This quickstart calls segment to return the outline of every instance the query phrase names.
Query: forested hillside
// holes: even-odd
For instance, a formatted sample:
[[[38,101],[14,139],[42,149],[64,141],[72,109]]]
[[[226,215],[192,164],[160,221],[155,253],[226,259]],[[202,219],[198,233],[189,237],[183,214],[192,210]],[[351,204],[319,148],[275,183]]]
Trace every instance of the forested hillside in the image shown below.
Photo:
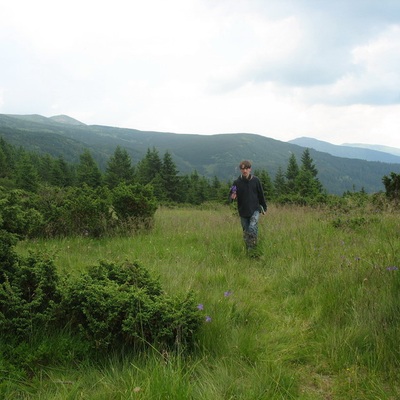
[[[118,146],[126,150],[135,165],[143,158],[149,148],[155,148],[161,155],[168,151],[173,159],[180,174],[185,175],[195,172],[208,178],[216,177],[220,180],[231,180],[238,175],[237,164],[242,159],[251,159],[256,169],[267,171],[273,180],[280,169],[285,169],[292,153],[300,160],[304,147],[253,134],[244,133],[230,134],[200,135],[142,131],[131,129],[92,125],[88,126],[66,116],[48,118],[37,115],[26,116],[0,115],[0,135],[11,144],[57,157],[62,156],[66,162],[79,163],[79,158],[85,149],[89,151],[101,170],[105,170],[109,158]],[[342,195],[345,191],[364,190],[368,193],[383,191],[382,177],[391,173],[400,171],[400,164],[392,164],[335,157],[328,154],[310,149],[310,153],[319,172],[318,177],[329,193]]]

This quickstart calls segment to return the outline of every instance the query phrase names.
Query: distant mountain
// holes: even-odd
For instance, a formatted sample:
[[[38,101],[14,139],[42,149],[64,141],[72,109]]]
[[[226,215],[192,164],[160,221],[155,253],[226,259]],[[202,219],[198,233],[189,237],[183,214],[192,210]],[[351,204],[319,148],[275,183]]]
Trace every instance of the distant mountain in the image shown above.
[[[302,137],[289,141],[289,143],[296,144],[300,146],[331,154],[332,155],[345,158],[351,158],[372,161],[377,161],[387,163],[400,163],[400,149],[381,146],[358,145],[336,145],[312,138]],[[399,155],[394,155],[397,149]],[[378,150],[378,146],[382,150]],[[383,151],[383,149],[387,150]],[[391,152],[387,151],[391,150]]]
[[[300,165],[304,147],[310,148],[310,153],[318,170],[318,177],[329,193],[342,195],[344,191],[363,190],[369,193],[383,191],[382,177],[393,172],[400,173],[400,162],[394,163],[361,160],[348,157],[340,158],[322,150],[318,151],[308,144],[304,146],[280,141],[255,134],[246,133],[205,135],[167,133],[94,125],[85,125],[67,116],[47,118],[39,115],[8,115],[0,114],[0,135],[9,143],[33,151],[45,153],[58,157],[63,156],[66,161],[76,163],[84,149],[88,149],[99,164],[100,168],[104,170],[110,157],[118,145],[127,150],[134,164],[141,160],[149,149],[158,149],[161,159],[166,151],[170,153],[179,171],[184,175],[196,171],[201,175],[211,178],[215,176],[222,180],[232,181],[239,173],[237,166],[241,159],[251,159],[255,170],[267,170],[273,180],[279,168],[286,170],[290,156],[294,154]]]
[[[392,154],[398,156],[400,156],[400,149],[387,146],[377,145],[362,144],[356,143],[354,144],[346,143],[342,145],[344,146],[357,147],[362,148],[380,151],[381,152]]]
[[[56,122],[67,124],[76,125],[85,125],[85,124],[75,119],[65,115],[56,115],[58,116],[53,116],[48,119],[50,119]]]

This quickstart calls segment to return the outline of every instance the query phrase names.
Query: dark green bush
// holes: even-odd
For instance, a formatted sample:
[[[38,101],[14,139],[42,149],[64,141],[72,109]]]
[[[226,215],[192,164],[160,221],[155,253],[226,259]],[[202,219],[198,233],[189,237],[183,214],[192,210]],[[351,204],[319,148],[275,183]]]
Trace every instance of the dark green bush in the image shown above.
[[[19,257],[13,252],[14,237],[6,232],[0,231],[1,266],[0,275],[0,365],[12,364],[25,371],[35,365],[48,365],[48,363],[71,361],[77,356],[82,357],[85,351],[88,357],[94,350],[110,351],[123,347],[138,351],[150,347],[165,349],[183,345],[189,348],[194,342],[194,336],[202,321],[191,291],[181,298],[168,296],[162,289],[158,279],[152,278],[147,270],[138,264],[126,262],[122,264],[102,262],[77,278],[65,277],[61,279],[51,258],[38,254],[31,254],[27,257]],[[79,353],[74,350],[65,352],[66,345],[79,342]]]
[[[18,259],[16,254],[13,249],[13,247],[17,242],[18,240],[16,236],[0,228],[0,283],[4,282],[6,275],[14,273],[15,269],[15,265]]]
[[[70,325],[78,329],[81,334],[95,346],[105,348],[119,344],[127,344],[136,348],[148,345],[146,344],[171,346],[175,344],[189,344],[193,339],[193,335],[200,325],[200,320],[194,300],[190,292],[184,299],[170,298],[161,289],[158,280],[152,279],[144,268],[134,263],[127,263],[120,265],[104,262],[97,266],[92,268],[75,282],[70,282],[65,291],[61,309],[66,313],[65,318],[69,318]]]
[[[151,226],[151,222],[157,208],[157,203],[151,186],[145,186],[137,184],[129,185],[122,183],[115,188],[112,193],[112,206],[120,225],[126,228],[144,225],[146,227]]]
[[[40,191],[41,207],[40,209],[45,219],[45,228],[43,232],[45,236],[60,236],[77,235],[97,237],[105,234],[108,230],[112,221],[108,189],[104,188],[94,189],[84,184],[82,187],[70,187],[63,189],[53,187]]]
[[[60,302],[61,299],[58,286],[59,280],[53,261],[40,255],[32,255],[24,259],[20,259],[10,268],[6,268],[2,265],[2,278],[0,286],[0,334],[3,336],[11,335],[13,338],[18,337],[24,340],[33,332],[44,328],[52,322],[56,305]]]
[[[0,228],[17,235],[22,238],[42,236],[47,237],[80,236],[96,237],[118,233],[123,233],[135,231],[143,227],[147,229],[151,227],[157,205],[151,186],[121,184],[111,191],[106,187],[91,188],[85,184],[80,187],[71,187],[61,188],[53,186],[41,186],[36,194],[17,189],[7,191],[0,187]]]
[[[15,189],[10,191],[0,191],[0,228],[17,235],[22,238],[34,236],[42,229],[43,223],[43,217],[37,208],[37,195],[19,189]]]

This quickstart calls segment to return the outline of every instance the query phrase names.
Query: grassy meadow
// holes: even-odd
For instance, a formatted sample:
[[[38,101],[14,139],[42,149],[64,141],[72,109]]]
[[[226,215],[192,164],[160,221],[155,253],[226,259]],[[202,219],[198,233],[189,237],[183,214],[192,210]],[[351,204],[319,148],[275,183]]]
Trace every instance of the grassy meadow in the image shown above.
[[[113,354],[98,361],[84,360],[78,363],[37,368],[29,382],[10,382],[8,399],[88,399],[92,400],[131,399],[185,399],[211,400],[236,399],[400,399],[400,217],[399,213],[379,213],[356,211],[341,215],[328,211],[296,207],[270,207],[267,214],[260,217],[259,233],[261,256],[255,260],[247,256],[242,241],[240,223],[232,208],[218,205],[194,209],[160,209],[156,212],[154,230],[130,237],[93,239],[84,238],[26,241],[17,246],[18,254],[27,254],[29,250],[41,250],[53,255],[60,270],[77,275],[100,260],[116,261],[135,260],[159,277],[164,290],[174,295],[193,290],[205,319],[193,352],[161,353],[154,349],[144,354]]]

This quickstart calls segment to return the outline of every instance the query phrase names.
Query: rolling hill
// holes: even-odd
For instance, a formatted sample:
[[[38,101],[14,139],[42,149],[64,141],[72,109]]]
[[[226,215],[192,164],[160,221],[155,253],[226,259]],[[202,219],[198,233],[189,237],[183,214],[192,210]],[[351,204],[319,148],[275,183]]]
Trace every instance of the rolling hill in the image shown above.
[[[339,157],[304,146],[292,143],[288,143],[255,134],[244,133],[208,135],[180,134],[165,132],[141,131],[133,129],[94,125],[86,125],[68,116],[58,116],[49,118],[38,115],[10,115],[0,114],[0,134],[8,143],[38,152],[46,153],[56,156],[63,156],[66,161],[77,163],[84,148],[89,150],[103,170],[106,166],[108,160],[118,145],[126,149],[135,164],[143,158],[149,148],[156,148],[162,156],[168,150],[181,174],[187,174],[196,170],[199,174],[209,177],[217,176],[221,180],[231,180],[239,174],[237,165],[241,159],[251,159],[255,169],[266,169],[273,180],[280,166],[285,172],[290,155],[294,154],[300,164],[305,147],[309,148],[319,173],[318,177],[329,193],[340,194],[349,190],[364,190],[370,193],[384,190],[381,178],[391,172],[400,173],[400,163],[392,163]]]
[[[372,146],[356,144],[352,145],[351,144],[345,145],[336,145],[323,141],[312,138],[302,137],[289,141],[289,143],[296,144],[301,146],[310,148],[336,156],[340,157],[360,159],[370,161],[376,161],[388,163],[400,163],[400,149],[382,146]]]

